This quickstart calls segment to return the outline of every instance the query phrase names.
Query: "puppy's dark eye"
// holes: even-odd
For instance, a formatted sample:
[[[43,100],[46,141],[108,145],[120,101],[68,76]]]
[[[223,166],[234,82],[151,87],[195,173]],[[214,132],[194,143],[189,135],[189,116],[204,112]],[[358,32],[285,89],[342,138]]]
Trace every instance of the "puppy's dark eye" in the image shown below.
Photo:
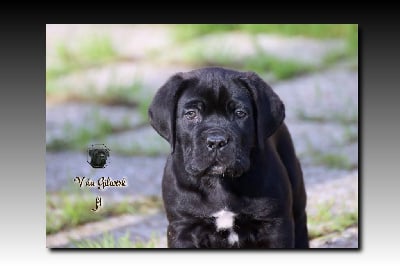
[[[195,119],[197,116],[197,112],[192,110],[185,113],[185,115],[186,119],[191,120]]]
[[[247,116],[247,113],[241,110],[237,110],[236,109],[235,114],[238,118],[243,118]]]

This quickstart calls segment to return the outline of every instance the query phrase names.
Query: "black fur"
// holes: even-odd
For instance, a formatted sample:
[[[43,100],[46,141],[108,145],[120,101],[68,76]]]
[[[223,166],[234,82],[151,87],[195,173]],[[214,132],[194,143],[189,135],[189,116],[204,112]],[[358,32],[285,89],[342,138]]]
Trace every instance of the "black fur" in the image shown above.
[[[284,105],[270,87],[255,73],[241,72],[220,68],[204,68],[185,73],[179,73],[170,78],[158,91],[149,109],[151,123],[155,130],[171,144],[172,152],[168,157],[164,172],[162,188],[165,207],[169,223],[167,237],[170,248],[308,248],[307,220],[305,211],[306,197],[301,168],[295,153],[291,138],[286,126],[283,122],[285,115]],[[221,210],[226,210],[235,214],[233,228],[217,230],[214,214]],[[238,237],[238,241],[228,241],[230,233],[235,233]]]

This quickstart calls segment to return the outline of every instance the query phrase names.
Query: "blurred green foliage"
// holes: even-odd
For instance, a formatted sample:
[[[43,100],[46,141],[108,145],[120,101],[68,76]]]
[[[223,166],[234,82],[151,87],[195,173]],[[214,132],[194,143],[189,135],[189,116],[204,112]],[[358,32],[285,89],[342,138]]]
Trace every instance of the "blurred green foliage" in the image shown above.
[[[233,51],[219,50],[210,51],[205,49],[200,45],[190,45],[182,47],[181,51],[182,55],[182,63],[189,64],[197,67],[210,66],[220,66],[230,68],[235,68],[239,70],[252,71],[259,73],[272,73],[274,77],[279,80],[287,79],[297,75],[311,72],[316,70],[316,67],[312,65],[292,60],[282,59],[266,53],[259,48],[255,54],[239,60],[235,57]]]
[[[151,210],[162,208],[162,203],[160,198],[151,196],[136,201],[132,201],[127,199],[119,202],[107,202],[96,212],[90,211],[95,205],[95,196],[88,192],[84,193],[81,191],[62,191],[55,194],[47,193],[46,196],[46,234],[52,234],[62,230],[68,229],[90,222],[98,221],[111,216],[118,216],[124,214],[142,214],[147,213]]]
[[[297,113],[297,118],[300,120],[320,123],[329,122],[331,122],[341,124],[344,126],[350,125],[359,123],[358,122],[358,110],[357,110],[350,104],[348,105],[347,106],[348,110],[338,110],[334,112],[327,113],[326,115],[320,115],[310,114],[306,112],[303,110],[298,110]]]
[[[343,211],[336,213],[332,212],[333,202],[326,202],[320,204],[316,206],[317,212],[308,215],[308,222],[309,235],[310,239],[336,232],[340,232],[352,226],[358,226],[358,210],[347,211],[345,206],[342,207]]]
[[[311,156],[316,165],[324,165],[329,168],[333,168],[350,170],[355,168],[357,167],[356,165],[352,165],[349,160],[345,155],[339,154],[329,153],[325,153],[318,151],[312,151]]]
[[[202,42],[197,42],[196,39],[205,35],[229,32],[238,32],[247,33],[252,35],[269,33],[290,36],[300,36],[323,39],[332,38],[336,38],[345,39],[347,47],[343,50],[333,51],[324,58],[324,65],[318,66],[321,69],[331,65],[342,59],[351,58],[358,56],[358,26],[355,24],[184,24],[182,25],[174,25],[173,31],[175,40],[180,44],[181,48],[182,58],[185,62],[199,67],[207,65],[216,65],[254,71],[260,73],[271,72],[277,80],[290,78],[297,75],[316,71],[317,67],[312,65],[291,60],[285,60],[266,53],[259,49],[256,42],[253,42],[257,50],[256,54],[238,61],[234,55],[234,51],[228,51],[221,49],[210,50],[205,48]]]
[[[174,30],[174,35],[176,39],[181,41],[208,34],[213,33],[233,31],[237,31],[254,34],[263,33],[270,33],[291,36],[300,36],[324,39],[325,38],[346,38],[353,39],[355,34],[357,36],[358,26],[355,24],[181,24],[179,25],[175,25]]]
[[[81,40],[74,46],[68,45],[64,43],[58,43],[56,46],[56,54],[58,62],[50,65],[46,67],[46,80],[58,77],[83,68],[91,67],[109,62],[110,60],[115,59],[118,55],[113,46],[111,39],[107,36],[93,35]]]
[[[130,239],[130,235],[127,231],[126,234],[120,237],[115,238],[111,233],[104,233],[100,239],[92,240],[73,241],[72,244],[79,248],[155,248],[156,246],[157,240],[154,235],[151,238],[148,242],[145,242],[140,240],[133,242]]]

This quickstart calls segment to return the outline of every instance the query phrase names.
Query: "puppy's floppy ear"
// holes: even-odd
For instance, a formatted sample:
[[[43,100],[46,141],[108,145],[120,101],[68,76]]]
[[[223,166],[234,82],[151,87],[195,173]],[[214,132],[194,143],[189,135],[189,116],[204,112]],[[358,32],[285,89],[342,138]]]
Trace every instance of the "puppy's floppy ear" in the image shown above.
[[[175,138],[175,115],[177,103],[183,86],[183,82],[184,78],[182,73],[178,73],[173,76],[159,89],[154,97],[152,102],[150,105],[148,112],[150,120],[150,123],[155,130],[165,139],[171,144],[172,151],[174,150]]]
[[[266,139],[274,133],[282,123],[285,117],[285,108],[283,103],[275,92],[271,88],[268,84],[261,79],[256,73],[252,72],[248,72],[238,79],[249,89],[252,96],[256,110],[256,119],[257,127],[256,125],[259,146],[263,149],[263,146]]]

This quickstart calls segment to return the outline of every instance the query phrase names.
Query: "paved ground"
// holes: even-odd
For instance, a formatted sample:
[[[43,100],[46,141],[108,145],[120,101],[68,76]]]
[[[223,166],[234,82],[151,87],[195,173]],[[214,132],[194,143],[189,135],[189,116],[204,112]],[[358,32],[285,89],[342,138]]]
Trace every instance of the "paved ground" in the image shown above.
[[[308,213],[316,213],[321,203],[331,202],[332,213],[358,211],[358,73],[352,63],[342,62],[319,71],[279,82],[271,77],[272,86],[285,103],[287,114],[286,122],[291,132],[297,152],[302,163],[308,197]],[[127,196],[133,199],[149,196],[161,196],[161,177],[169,145],[151,129],[135,107],[129,106],[108,106],[91,102],[65,102],[49,97],[46,108],[46,143],[50,144],[56,140],[67,139],[81,128],[96,129],[94,116],[103,118],[116,128],[129,128],[107,135],[104,142],[113,150],[108,168],[93,170],[86,161],[86,154],[81,151],[71,150],[53,151],[49,149],[46,154],[46,187],[48,192],[56,193],[74,185],[72,180],[76,176],[110,176],[118,178],[127,177],[129,186],[121,189],[110,189],[100,192],[105,201],[119,201]],[[178,62],[181,50],[173,45],[166,28],[162,26],[146,27],[112,26],[96,27],[88,25],[81,27],[60,25],[47,27],[46,47],[48,65],[55,60],[52,51],[57,42],[62,41],[73,45],[72,40],[89,32],[98,32],[110,35],[120,54],[134,58],[130,61],[114,63],[71,73],[61,78],[59,82],[71,91],[80,93],[89,86],[100,93],[106,91],[110,84],[129,84],[134,76],[139,76],[147,89],[146,94],[153,95],[157,88],[173,73],[190,69],[188,65],[171,61],[172,56]],[[47,247],[71,247],[71,240],[96,239],[108,231],[116,238],[129,232],[132,241],[147,241],[155,237],[158,247],[166,247],[165,237],[166,221],[163,210],[156,210],[147,215],[128,215],[106,219],[95,223],[91,223],[52,235],[47,236]],[[273,35],[259,35],[258,39],[260,47],[281,57],[306,62],[318,66],[323,62],[323,56],[333,51],[344,49],[343,40],[317,40],[301,38],[290,39]],[[235,50],[238,58],[254,53],[251,38],[241,33],[201,37],[196,43],[211,51],[224,39],[225,49]],[[326,235],[311,242],[311,247],[322,248],[358,247],[358,228],[353,226],[341,232]],[[168,48],[170,53],[160,56],[157,66],[147,59],[148,53]],[[124,156],[125,152],[133,149],[144,149],[143,154]],[[342,163],[333,165],[331,161],[339,157]],[[320,159],[327,155],[332,159]]]

